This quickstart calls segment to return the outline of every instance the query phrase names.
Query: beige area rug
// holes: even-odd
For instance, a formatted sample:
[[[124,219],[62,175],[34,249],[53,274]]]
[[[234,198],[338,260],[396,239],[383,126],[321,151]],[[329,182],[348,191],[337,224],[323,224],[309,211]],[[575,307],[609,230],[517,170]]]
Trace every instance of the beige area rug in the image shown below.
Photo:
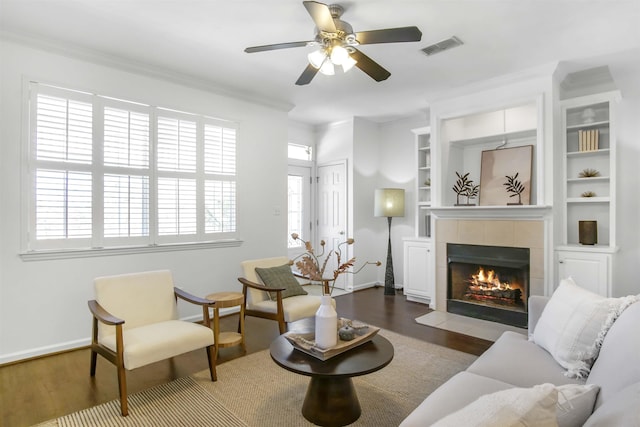
[[[284,370],[271,360],[268,349],[218,365],[218,382],[211,382],[206,371],[137,393],[129,397],[130,416],[124,417],[119,416],[119,402],[116,400],[38,425],[43,426],[207,426],[294,427],[311,425],[300,413],[309,378]],[[396,426],[431,392],[450,377],[464,369],[475,360],[474,356],[383,330],[379,332],[394,344],[395,355],[391,364],[377,372],[353,379],[363,413],[353,426]]]

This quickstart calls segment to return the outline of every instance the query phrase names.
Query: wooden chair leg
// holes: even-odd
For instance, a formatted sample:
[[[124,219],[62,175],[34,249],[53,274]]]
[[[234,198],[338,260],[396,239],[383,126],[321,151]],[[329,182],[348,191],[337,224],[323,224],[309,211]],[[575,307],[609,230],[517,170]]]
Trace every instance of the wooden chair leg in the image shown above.
[[[92,347],[91,351],[90,370],[90,376],[93,377],[94,377],[96,372],[97,358],[97,353]]]
[[[279,329],[279,331],[281,335],[287,332],[287,328],[286,323],[283,319],[278,319]]]
[[[122,416],[127,416],[128,414],[127,390],[126,385],[126,374],[124,366],[120,365],[117,366],[118,376],[118,380],[121,411]]]
[[[215,382],[217,379],[216,365],[217,359],[217,352],[215,348],[215,346],[208,346],[206,348],[209,365],[211,380]]]

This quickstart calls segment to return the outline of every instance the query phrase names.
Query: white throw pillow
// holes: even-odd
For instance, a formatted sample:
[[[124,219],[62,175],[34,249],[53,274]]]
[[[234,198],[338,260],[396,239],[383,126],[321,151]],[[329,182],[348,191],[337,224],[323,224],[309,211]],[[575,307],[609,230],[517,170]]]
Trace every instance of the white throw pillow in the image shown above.
[[[578,286],[572,279],[568,278],[562,281],[546,305],[534,330],[533,341],[538,345],[548,351],[561,366],[567,369],[566,376],[574,378],[584,378],[588,376],[592,365],[598,355],[600,347],[608,330],[623,310],[638,299],[634,296],[619,298],[606,298]]]
[[[463,408],[437,421],[432,427],[492,427],[496,426],[505,427],[530,426],[547,427],[554,427],[558,426],[556,419],[556,406],[558,394],[554,385],[550,384],[543,384],[528,388],[512,388],[481,396],[476,400]]]

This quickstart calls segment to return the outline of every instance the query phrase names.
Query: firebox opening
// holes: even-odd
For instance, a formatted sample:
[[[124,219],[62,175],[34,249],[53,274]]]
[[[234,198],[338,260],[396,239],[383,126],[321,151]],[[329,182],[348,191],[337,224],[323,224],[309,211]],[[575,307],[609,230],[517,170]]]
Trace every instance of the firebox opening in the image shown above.
[[[453,244],[447,244],[448,272],[447,295],[447,311],[455,313],[525,328],[527,324],[527,302],[529,294],[529,271],[530,257],[528,248],[522,248]]]

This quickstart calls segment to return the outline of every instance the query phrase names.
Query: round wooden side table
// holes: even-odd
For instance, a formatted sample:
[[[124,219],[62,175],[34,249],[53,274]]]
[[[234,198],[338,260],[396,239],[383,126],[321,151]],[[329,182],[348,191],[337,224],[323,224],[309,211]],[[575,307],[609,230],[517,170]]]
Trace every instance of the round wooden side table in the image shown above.
[[[244,352],[246,352],[244,329],[244,295],[239,292],[220,292],[207,295],[206,298],[215,302],[213,321],[213,325],[215,341],[215,352],[217,358],[219,348],[231,347],[241,345]],[[237,332],[233,331],[220,331],[219,316],[219,308],[225,308],[234,307],[240,305],[240,314],[239,327]]]

